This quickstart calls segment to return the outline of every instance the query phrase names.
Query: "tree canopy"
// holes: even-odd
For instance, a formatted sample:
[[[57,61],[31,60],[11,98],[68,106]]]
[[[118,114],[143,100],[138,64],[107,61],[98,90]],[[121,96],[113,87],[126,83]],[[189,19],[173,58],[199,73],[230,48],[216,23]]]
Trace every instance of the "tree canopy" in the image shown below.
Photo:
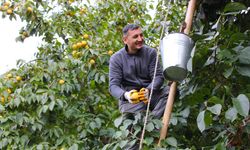
[[[166,25],[165,34],[178,32],[184,19],[188,1],[169,1],[159,0],[155,6],[150,0],[115,0],[97,1],[65,0],[46,1],[40,0],[14,0],[8,1],[2,0],[0,4],[0,10],[3,18],[7,17],[12,20],[18,17],[27,24],[21,28],[16,40],[22,42],[27,38],[37,35],[42,37],[43,43],[38,49],[35,60],[29,62],[17,61],[17,69],[13,69],[0,76],[0,149],[68,149],[72,150],[79,149],[124,149],[125,145],[135,143],[142,129],[144,114],[137,115],[135,120],[122,120],[118,107],[118,102],[108,92],[108,66],[110,56],[124,46],[121,40],[122,28],[129,23],[139,23],[143,28],[146,44],[158,50],[162,28]],[[250,82],[250,29],[249,18],[250,2],[238,0],[234,2],[226,1],[221,4],[205,1],[198,1],[197,10],[193,22],[193,26],[190,35],[195,42],[195,47],[188,67],[189,71],[187,78],[178,85],[179,94],[175,102],[170,123],[168,136],[159,148],[156,141],[159,137],[159,130],[162,125],[161,120],[155,119],[150,116],[146,128],[146,132],[143,149],[244,149],[250,148],[250,118],[249,114]],[[126,127],[133,125],[133,132],[129,131]],[[155,11],[153,15],[148,12]],[[215,14],[213,17],[207,15]]]

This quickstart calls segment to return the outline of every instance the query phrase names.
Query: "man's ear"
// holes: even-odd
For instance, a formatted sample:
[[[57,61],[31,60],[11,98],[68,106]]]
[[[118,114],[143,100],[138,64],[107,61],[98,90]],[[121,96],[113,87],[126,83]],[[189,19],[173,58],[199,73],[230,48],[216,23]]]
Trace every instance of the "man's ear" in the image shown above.
[[[124,44],[127,44],[127,36],[123,36],[123,38],[122,39]]]

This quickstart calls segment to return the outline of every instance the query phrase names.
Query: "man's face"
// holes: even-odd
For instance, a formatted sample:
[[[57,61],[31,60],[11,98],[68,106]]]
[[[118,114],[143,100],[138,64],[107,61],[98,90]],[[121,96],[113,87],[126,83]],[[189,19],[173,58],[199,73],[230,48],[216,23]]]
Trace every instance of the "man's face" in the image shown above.
[[[128,52],[134,53],[138,51],[137,50],[141,49],[143,45],[144,41],[144,39],[142,31],[139,27],[138,29],[130,30],[128,31],[127,35],[123,37],[123,40],[126,45],[127,43],[128,48]]]

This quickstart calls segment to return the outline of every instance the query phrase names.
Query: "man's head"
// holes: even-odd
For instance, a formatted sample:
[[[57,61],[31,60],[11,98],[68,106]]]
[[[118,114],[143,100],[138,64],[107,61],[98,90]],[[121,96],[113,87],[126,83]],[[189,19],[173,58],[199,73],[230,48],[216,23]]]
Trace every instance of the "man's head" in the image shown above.
[[[123,41],[128,47],[128,52],[134,54],[132,53],[136,53],[139,49],[141,49],[144,43],[144,39],[142,31],[140,27],[141,26],[139,26],[135,24],[130,24],[126,25],[123,29]]]

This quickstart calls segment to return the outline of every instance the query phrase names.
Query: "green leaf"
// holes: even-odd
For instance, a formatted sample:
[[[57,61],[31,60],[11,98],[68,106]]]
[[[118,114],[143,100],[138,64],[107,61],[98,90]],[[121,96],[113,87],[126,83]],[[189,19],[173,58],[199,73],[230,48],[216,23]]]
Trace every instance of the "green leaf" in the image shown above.
[[[117,143],[113,148],[112,150],[120,150],[119,145],[119,143]]]
[[[230,40],[230,44],[231,43],[239,42],[243,40],[247,40],[248,38],[246,34],[239,32],[234,33],[232,36],[231,35],[229,42]]]
[[[179,113],[182,117],[187,118],[189,116],[190,112],[190,108],[188,107],[187,107]]]
[[[217,96],[213,96],[207,100],[209,101],[207,102],[210,102],[214,104],[219,104],[223,105],[223,101],[218,97]]]
[[[55,72],[57,68],[57,63],[52,60],[49,60],[48,63],[48,71],[51,73]]]
[[[48,97],[47,93],[44,93],[41,97],[41,103],[44,104],[48,101]]]
[[[45,93],[49,90],[46,89],[38,89],[36,92],[36,94],[40,94]]]
[[[217,144],[216,145],[216,149],[214,150],[227,150],[226,146],[227,147],[228,146],[223,143],[219,143]]]
[[[227,70],[223,72],[223,76],[226,78],[229,78],[231,75],[233,71],[233,67],[232,67],[228,69],[225,69]]]
[[[54,100],[50,102],[49,106],[49,110],[52,111],[53,110],[55,105],[55,101]]]
[[[63,108],[64,104],[63,106],[63,101],[59,99],[57,99],[57,102],[60,107]]]
[[[105,75],[102,75],[100,78],[101,81],[104,82],[105,82]]]
[[[95,118],[95,121],[97,128],[101,128],[102,122],[100,118]]]
[[[117,126],[117,128],[121,125],[123,118],[124,117],[118,117],[120,118],[115,119],[114,124],[116,128]]]
[[[95,81],[98,82],[99,74],[100,73],[96,73],[95,76]]]
[[[245,117],[248,116],[249,112],[249,100],[246,95],[243,94],[239,94],[237,98],[233,98],[233,104],[236,109],[240,115]]]
[[[151,122],[149,122],[146,126],[146,130],[149,132],[153,131],[154,129],[154,124]]]
[[[216,29],[218,31],[221,27],[221,22],[220,24],[221,20],[222,17],[219,17],[216,22],[212,27],[212,29]]]
[[[21,101],[18,97],[14,99],[14,103],[16,106],[17,107],[20,105]]]
[[[29,141],[29,137],[26,135],[22,135],[20,138],[20,140],[23,145],[26,144],[27,141]]]
[[[176,138],[172,137],[168,137],[166,140],[166,142],[170,145],[174,147],[177,147],[177,142]]]
[[[64,140],[62,137],[58,138],[56,141],[56,145],[61,145]]]
[[[178,121],[178,118],[174,116],[171,116],[170,121],[170,123],[174,125],[174,126],[177,125]]]
[[[134,146],[137,141],[136,139],[131,141],[127,144],[131,146],[132,146],[133,144]]]
[[[208,110],[212,113],[216,115],[220,115],[222,107],[221,104],[217,104],[211,107],[207,107],[207,111]]]
[[[127,119],[123,121],[123,126],[126,130],[131,124],[132,126],[133,121],[131,119]]]
[[[239,59],[239,61],[240,63],[249,65],[250,63],[250,45],[249,47],[245,47],[240,53],[238,57]]]
[[[122,131],[117,131],[115,134],[115,138],[120,138],[122,135]]]
[[[8,144],[8,139],[6,138],[1,139],[2,141],[0,143],[0,149],[2,145],[3,148],[4,147]]]
[[[109,147],[113,144],[107,144],[101,149],[104,150],[109,150]]]
[[[96,86],[95,80],[91,80],[90,83],[91,88],[94,89]]]
[[[42,125],[41,124],[37,124],[37,128],[38,128],[40,132],[42,128]]]
[[[78,150],[78,144],[74,144],[68,149],[71,150]]]
[[[208,111],[205,112],[204,122],[205,120],[205,125],[206,127],[212,124],[212,114]]]
[[[46,106],[45,104],[42,108],[42,112],[45,113],[47,112],[48,108],[47,104]]]
[[[244,4],[237,2],[230,2],[232,3],[228,3],[224,8],[224,12],[233,12],[240,11],[246,9],[246,6]]]
[[[0,103],[0,112],[6,111],[5,110],[5,109]]]
[[[97,127],[95,122],[90,122],[90,124],[89,125],[92,130],[93,130]]]
[[[203,132],[205,130],[206,126],[204,118],[205,116],[205,111],[201,111],[203,112],[200,112],[197,118],[197,125],[200,131]]]
[[[122,149],[125,145],[126,147],[126,145],[128,142],[128,140],[122,140],[124,141],[120,141],[119,144]]]
[[[236,67],[236,69],[241,75],[245,76],[250,77],[250,67],[248,66],[240,66]]]
[[[142,127],[138,125],[136,125],[132,128],[136,131],[134,131],[134,135],[138,134],[140,131],[141,133]]]
[[[145,143],[147,145],[151,145],[153,143],[154,139],[153,137],[145,137],[144,141],[142,142]]]
[[[43,149],[43,145],[42,144],[38,144],[40,145],[37,145],[37,150],[42,150]]]
[[[154,124],[156,129],[160,129],[162,126],[162,121],[158,119],[153,119],[152,121]]]
[[[232,107],[228,109],[225,114],[225,118],[231,121],[232,123],[237,117],[237,111],[235,107]]]
[[[80,137],[82,138],[86,138],[87,134],[87,132],[88,131],[84,130],[80,133]]]

